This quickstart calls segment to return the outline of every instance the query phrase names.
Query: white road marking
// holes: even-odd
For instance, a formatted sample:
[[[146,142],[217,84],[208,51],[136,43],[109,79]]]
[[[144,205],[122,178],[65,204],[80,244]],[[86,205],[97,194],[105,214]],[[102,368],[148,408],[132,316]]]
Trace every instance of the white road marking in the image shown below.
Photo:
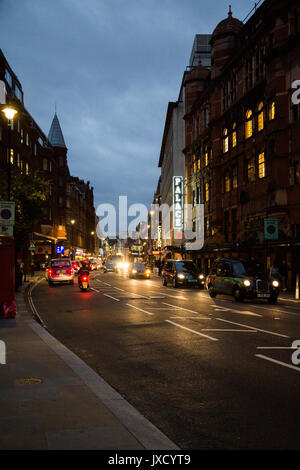
[[[200,315],[196,317],[176,316],[171,316],[170,318],[177,319],[181,319],[183,320],[187,319],[206,320],[212,320],[211,318],[205,317],[201,317]]]
[[[214,307],[215,311],[226,311],[233,312],[233,313],[245,315],[252,316],[262,317],[262,315],[249,311],[243,310],[239,310],[222,307]]]
[[[100,291],[92,287],[90,287],[90,289],[96,292],[100,292]]]
[[[103,295],[112,299],[119,302],[121,300],[119,299],[118,299],[108,294],[103,294]]]
[[[145,310],[142,309],[131,304],[126,304],[126,305],[138,310],[143,312],[149,315],[153,316],[154,314]]]
[[[247,325],[238,323],[223,319],[219,318],[216,318],[217,320],[233,324],[239,326],[248,328],[254,330],[269,334],[282,337],[289,338],[289,336],[281,334],[274,332],[270,332],[270,331],[257,328]]]
[[[255,354],[255,356],[260,358],[283,366],[297,371],[300,372],[300,368],[290,364],[280,361],[270,358],[270,357],[258,354]]]
[[[117,287],[113,287],[113,288],[124,292],[124,289],[119,288]]]
[[[200,336],[204,337],[213,341],[218,341],[218,339],[212,337],[199,332],[183,326],[170,320],[165,320],[165,322],[167,322],[182,329],[186,330]]]
[[[255,330],[249,330],[233,329],[225,329],[221,328],[219,329],[201,329],[201,331],[212,331],[229,332],[238,332],[253,333],[257,333],[257,331]]]
[[[276,349],[274,350],[278,349],[280,350],[281,349],[297,349],[299,348],[290,346],[286,347],[276,347],[272,346],[274,347],[257,347],[257,349],[264,349],[266,350],[271,349],[269,350]]]

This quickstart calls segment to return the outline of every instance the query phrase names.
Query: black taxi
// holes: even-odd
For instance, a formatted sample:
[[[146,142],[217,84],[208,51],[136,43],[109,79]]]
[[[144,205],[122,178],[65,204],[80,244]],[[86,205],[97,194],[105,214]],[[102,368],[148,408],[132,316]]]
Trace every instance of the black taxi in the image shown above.
[[[270,304],[275,304],[280,290],[280,283],[278,280],[270,279],[267,275],[261,263],[254,260],[248,260],[228,258],[219,258],[214,261],[210,272],[206,278],[206,286],[211,297],[214,297],[218,294],[229,295],[233,295],[237,301],[254,298],[261,299],[266,299]]]

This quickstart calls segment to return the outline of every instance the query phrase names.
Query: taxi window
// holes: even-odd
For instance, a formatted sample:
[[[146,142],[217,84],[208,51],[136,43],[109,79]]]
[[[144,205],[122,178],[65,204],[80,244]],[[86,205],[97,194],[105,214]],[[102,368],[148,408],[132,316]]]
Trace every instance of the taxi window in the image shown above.
[[[63,268],[70,267],[71,265],[69,260],[56,260],[51,262],[51,267],[54,268]]]

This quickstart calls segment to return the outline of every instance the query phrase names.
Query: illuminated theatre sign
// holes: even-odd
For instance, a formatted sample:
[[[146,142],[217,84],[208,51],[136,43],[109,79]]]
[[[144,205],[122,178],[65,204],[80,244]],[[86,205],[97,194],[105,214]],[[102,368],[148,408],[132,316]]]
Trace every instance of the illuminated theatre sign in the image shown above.
[[[174,210],[173,225],[174,229],[183,229],[183,177],[181,176],[173,176],[173,204]]]

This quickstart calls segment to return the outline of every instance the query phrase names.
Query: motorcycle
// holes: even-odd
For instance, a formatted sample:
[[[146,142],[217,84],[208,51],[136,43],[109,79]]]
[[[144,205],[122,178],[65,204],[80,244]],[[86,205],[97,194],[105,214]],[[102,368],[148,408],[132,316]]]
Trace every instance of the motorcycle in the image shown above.
[[[79,287],[83,292],[88,290],[89,284],[89,275],[87,274],[80,274],[78,277],[78,283]]]

